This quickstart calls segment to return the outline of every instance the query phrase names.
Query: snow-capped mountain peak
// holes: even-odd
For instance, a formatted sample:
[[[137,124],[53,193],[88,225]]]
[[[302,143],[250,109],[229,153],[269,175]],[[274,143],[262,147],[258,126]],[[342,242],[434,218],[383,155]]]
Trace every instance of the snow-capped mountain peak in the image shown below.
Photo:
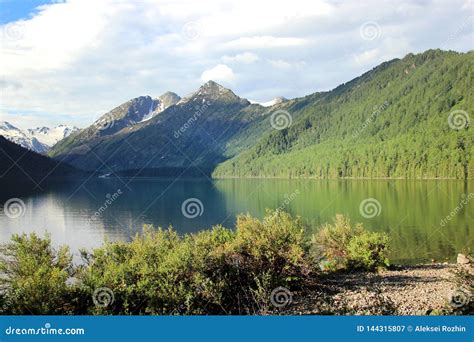
[[[60,125],[52,128],[46,127],[38,127],[34,129],[28,129],[24,131],[5,121],[0,121],[0,135],[4,136],[7,139],[27,149],[40,153],[45,153],[55,144],[60,140],[79,130],[77,127],[72,127],[64,125]]]
[[[53,128],[45,127],[38,127],[34,129],[28,129],[27,131],[29,136],[33,137],[37,139],[42,143],[50,147],[51,147],[59,141],[65,138],[71,134],[79,130],[77,127],[72,127],[64,125],[59,125]]]
[[[0,130],[8,131],[9,130],[18,130],[18,129],[9,123],[10,122],[4,121],[0,121]]]

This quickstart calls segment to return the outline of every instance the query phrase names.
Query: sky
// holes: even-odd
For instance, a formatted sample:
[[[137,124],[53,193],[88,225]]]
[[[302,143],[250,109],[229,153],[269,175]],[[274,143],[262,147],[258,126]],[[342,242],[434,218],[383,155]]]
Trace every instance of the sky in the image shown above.
[[[211,79],[231,89],[238,95],[253,101],[266,102],[277,96],[293,98],[331,89],[360,75],[384,61],[433,48],[465,52],[473,49],[474,2],[466,0],[421,0],[417,1],[381,0],[328,1],[316,0],[231,0],[176,0],[170,1],[132,0],[58,0],[54,1],[24,0],[0,0],[0,121],[5,120],[20,128],[67,124],[85,128],[103,114],[131,98],[143,95],[158,96],[167,91],[173,91],[182,96],[190,94]]]

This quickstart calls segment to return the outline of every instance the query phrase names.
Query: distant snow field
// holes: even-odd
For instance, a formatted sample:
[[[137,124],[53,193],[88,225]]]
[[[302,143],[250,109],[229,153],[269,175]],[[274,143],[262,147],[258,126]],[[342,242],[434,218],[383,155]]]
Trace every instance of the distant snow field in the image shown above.
[[[23,147],[38,153],[44,153],[46,152],[59,141],[67,137],[71,134],[79,130],[79,128],[73,126],[61,125],[52,128],[46,127],[39,127],[32,129],[22,130],[5,121],[0,121],[0,135],[13,142]]]

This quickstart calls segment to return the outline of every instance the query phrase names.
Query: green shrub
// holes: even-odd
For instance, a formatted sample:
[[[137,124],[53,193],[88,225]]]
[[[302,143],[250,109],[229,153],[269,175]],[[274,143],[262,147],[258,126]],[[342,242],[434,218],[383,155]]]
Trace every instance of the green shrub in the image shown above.
[[[107,243],[102,247],[95,249],[89,254],[84,252],[83,256],[86,262],[78,274],[79,282],[84,289],[84,293],[89,293],[89,307],[92,313],[151,314],[169,313],[180,302],[184,301],[187,284],[182,277],[186,274],[191,264],[191,250],[185,242],[171,229],[165,230],[159,229],[155,231],[148,227],[141,236],[137,235],[130,243],[119,242]],[[106,307],[98,306],[93,303],[93,292],[101,288],[109,288],[113,294],[113,300]]]
[[[250,314],[266,312],[270,306],[270,294],[279,287],[301,288],[309,274],[315,269],[310,257],[310,242],[306,239],[305,228],[300,219],[281,211],[268,212],[262,221],[245,214],[238,216],[235,229],[231,230],[220,226],[194,234],[180,236],[172,229],[156,229],[145,227],[143,234],[135,236],[131,242],[109,242],[89,252],[82,250],[83,264],[74,268],[68,248],[53,249],[48,235],[44,240],[34,235],[14,235],[11,242],[3,246],[0,260],[1,284],[0,307],[2,313],[11,314]],[[386,263],[386,235],[365,232],[360,225],[352,227],[347,219],[338,215],[333,225],[326,225],[314,239],[323,250],[328,262],[344,260],[344,267],[372,269]]]
[[[10,243],[3,245],[1,249],[0,268],[1,277],[0,282],[2,293],[2,312],[12,314],[59,314],[72,312],[71,304],[68,299],[70,290],[67,281],[73,274],[72,258],[67,247],[62,247],[57,250],[52,248],[50,237],[40,238],[34,233],[30,235],[13,235]]]
[[[280,211],[272,212],[268,211],[266,217],[261,221],[248,215],[241,215],[237,217],[236,230],[237,234],[232,246],[235,253],[237,253],[247,261],[253,263],[252,268],[257,271],[270,269],[276,281],[291,281],[294,276],[305,274],[309,271],[309,266],[305,258],[309,247],[305,234],[305,230],[304,226],[299,218],[294,219],[288,213]]]
[[[291,287],[302,282],[312,269],[312,265],[308,263],[309,244],[306,238],[304,226],[299,218],[292,218],[288,213],[280,211],[268,211],[266,216],[261,221],[248,215],[241,215],[237,218],[235,239],[227,245],[224,251],[227,268],[231,266],[232,272],[226,274],[226,287],[230,292],[225,292],[225,303],[231,303],[230,309],[234,312],[242,312],[242,302],[247,303],[243,308],[251,313],[258,311],[265,311],[270,304],[270,292],[277,287]]]
[[[389,266],[388,256],[388,236],[384,233],[367,232],[360,223],[353,226],[348,218],[338,214],[333,220],[333,224],[326,224],[312,237],[313,253],[320,262],[321,269],[333,271],[337,270],[352,269],[373,270],[379,267]]]
[[[333,224],[327,223],[322,226],[317,233],[312,236],[312,249],[317,259],[321,261],[320,265],[323,265],[324,270],[335,270],[344,268],[347,266],[348,254],[347,247],[351,239],[355,236],[361,234],[364,230],[361,224],[357,224],[356,226],[352,226],[350,220],[342,215],[336,215],[333,220]]]
[[[374,270],[380,267],[384,267],[389,266],[389,261],[387,257],[388,241],[388,236],[385,234],[374,232],[364,232],[359,235],[354,236],[349,242],[347,247],[349,268],[353,269]]]
[[[306,256],[308,249],[304,228],[300,220],[282,212],[269,212],[262,221],[247,215],[238,216],[235,232],[217,225],[210,230],[180,237],[172,230],[154,230],[149,228],[140,236],[136,236],[131,243],[108,243],[90,253],[84,253],[85,266],[81,268],[78,277],[84,293],[92,294],[97,288],[108,287],[114,293],[114,302],[106,307],[94,307],[89,298],[90,313],[139,314],[172,314],[177,313],[198,314],[221,313],[252,313],[260,310],[268,304],[268,296],[272,289],[278,286],[290,286],[300,280],[310,269]]]

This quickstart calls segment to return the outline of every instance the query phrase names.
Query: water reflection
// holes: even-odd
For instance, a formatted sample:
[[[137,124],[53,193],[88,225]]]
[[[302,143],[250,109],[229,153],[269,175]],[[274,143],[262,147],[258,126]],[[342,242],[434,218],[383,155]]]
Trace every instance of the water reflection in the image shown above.
[[[431,259],[442,260],[455,257],[456,253],[472,245],[474,236],[473,201],[468,201],[466,205],[459,207],[460,202],[473,190],[472,183],[449,181],[422,181],[346,180],[342,181],[233,179],[227,180],[190,179],[186,180],[160,179],[142,179],[130,181],[124,179],[92,179],[85,183],[81,180],[57,183],[52,185],[49,190],[21,197],[25,204],[25,212],[23,216],[13,219],[0,212],[0,238],[2,242],[8,241],[13,233],[30,232],[50,232],[55,244],[69,244],[74,252],[81,248],[98,246],[105,240],[128,240],[143,229],[144,224],[166,227],[171,225],[182,234],[197,231],[219,223],[231,228],[238,213],[248,213],[262,217],[267,208],[283,208],[295,215],[301,216],[311,230],[328,221],[337,213],[347,214],[354,222],[362,222],[368,229],[388,232],[392,238],[393,258],[400,262],[426,261]],[[203,214],[190,220],[181,213],[181,205],[187,198],[198,198],[203,204]],[[360,202],[367,198],[375,198],[380,204],[381,209],[377,216],[370,218],[363,217],[359,210]],[[457,214],[445,224],[440,221],[456,209]]]

